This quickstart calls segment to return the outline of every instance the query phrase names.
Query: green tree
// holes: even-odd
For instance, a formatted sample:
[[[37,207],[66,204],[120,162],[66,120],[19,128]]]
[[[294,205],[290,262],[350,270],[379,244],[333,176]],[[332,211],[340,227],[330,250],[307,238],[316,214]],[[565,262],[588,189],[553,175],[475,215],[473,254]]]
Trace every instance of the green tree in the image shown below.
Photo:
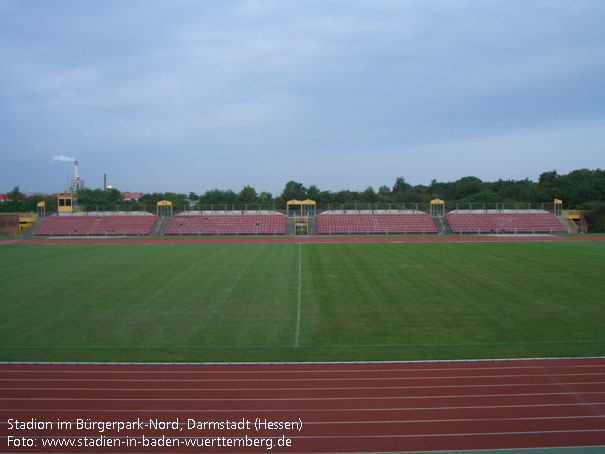
[[[318,201],[320,195],[320,191],[318,187],[315,185],[311,185],[308,189],[306,193],[306,198],[316,201]]]
[[[468,196],[483,191],[483,182],[479,178],[472,176],[468,176],[460,179],[455,182],[452,187],[450,197],[455,200],[461,200]]]
[[[460,202],[465,203],[500,203],[504,202],[501,196],[493,192],[489,191],[485,191],[467,195],[464,199],[460,199]]]
[[[222,204],[234,204],[238,203],[238,195],[231,190],[212,189],[205,192],[200,198],[199,203],[207,205]]]
[[[239,202],[243,204],[252,204],[257,202],[258,200],[258,195],[255,189],[247,184],[240,192],[238,196],[239,198]]]
[[[336,192],[335,200],[336,202],[341,203],[353,202],[357,200],[353,197],[351,191],[346,190],[342,190],[337,193]]]
[[[307,191],[303,184],[292,180],[287,182],[283,191],[282,192],[281,196],[283,200],[288,201],[294,199],[298,200],[302,200],[306,199],[306,193]]]
[[[590,210],[586,218],[589,228],[589,233],[598,233],[605,232],[605,201],[595,201],[584,204],[583,208]]]
[[[406,182],[404,177],[398,177],[395,182],[392,189],[392,194],[396,196],[399,193],[403,193],[412,187],[411,186],[411,185]]]
[[[119,205],[123,201],[123,197],[121,193],[118,189],[114,188],[106,190],[83,188],[78,191],[77,196],[79,205],[83,207]],[[132,205],[132,202],[128,203]]]
[[[504,198],[514,200],[518,202],[538,202],[538,185],[525,178],[525,180],[509,182],[504,188],[503,186],[499,192],[498,190],[498,195]]]
[[[372,186],[368,186],[362,193],[361,196],[362,202],[373,203],[375,203],[378,199],[378,194],[377,194]]]
[[[377,196],[378,201],[383,203],[387,203],[392,200],[391,199],[391,191],[389,187],[385,185],[383,185],[379,187],[378,192],[378,198]]]
[[[579,169],[571,172],[559,178],[558,193],[558,198],[563,199],[567,206],[576,207],[587,201],[605,200],[605,194],[602,189],[604,177],[602,175],[604,172],[598,169],[594,171],[587,169]]]
[[[18,185],[13,188],[13,190],[8,193],[8,197],[9,201],[18,202],[19,202],[25,199],[25,195],[20,192],[20,189]]]
[[[556,170],[551,170],[553,171],[544,172],[540,175],[539,179],[539,183],[540,185],[549,186],[555,186],[557,183],[558,178],[559,178]]]
[[[172,201],[174,209],[183,209],[187,204],[187,195],[182,193],[167,192],[163,193],[159,193],[145,194],[139,199],[139,206],[145,205],[149,210],[149,206],[153,206],[153,210],[158,202],[163,200]]]
[[[327,191],[321,191],[319,194],[318,199],[316,199],[316,202],[324,204],[328,204],[336,202],[335,201],[335,195],[330,191],[325,190]]]
[[[263,205],[269,205],[273,203],[273,198],[271,193],[264,191],[260,193],[259,198],[259,203]]]

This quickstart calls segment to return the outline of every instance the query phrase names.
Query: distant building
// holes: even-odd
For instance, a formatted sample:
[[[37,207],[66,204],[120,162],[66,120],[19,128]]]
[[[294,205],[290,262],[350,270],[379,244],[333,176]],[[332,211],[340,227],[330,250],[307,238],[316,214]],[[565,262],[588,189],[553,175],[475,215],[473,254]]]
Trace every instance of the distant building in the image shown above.
[[[0,202],[7,201],[9,200],[8,195],[9,194],[0,194]]]
[[[14,215],[0,214],[0,235],[13,237],[18,236],[19,232],[19,215]]]
[[[143,195],[143,193],[125,192],[123,192],[122,195],[125,201],[138,201]]]

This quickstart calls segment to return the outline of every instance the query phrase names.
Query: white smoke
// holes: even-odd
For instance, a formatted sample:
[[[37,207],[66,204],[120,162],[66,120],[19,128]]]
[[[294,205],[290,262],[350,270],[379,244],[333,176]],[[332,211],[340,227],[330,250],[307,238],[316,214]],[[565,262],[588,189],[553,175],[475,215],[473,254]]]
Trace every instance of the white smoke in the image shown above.
[[[76,161],[76,159],[71,157],[66,156],[61,154],[62,155],[57,155],[53,156],[53,160],[55,161],[64,162],[72,162]]]

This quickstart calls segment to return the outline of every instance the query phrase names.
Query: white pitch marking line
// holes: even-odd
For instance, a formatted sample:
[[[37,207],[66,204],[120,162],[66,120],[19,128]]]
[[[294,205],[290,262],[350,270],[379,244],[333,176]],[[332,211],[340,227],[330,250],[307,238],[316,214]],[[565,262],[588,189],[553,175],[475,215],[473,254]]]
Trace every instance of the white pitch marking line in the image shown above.
[[[60,362],[44,361],[31,362],[23,361],[0,361],[0,366],[11,365],[52,365],[99,366],[177,366],[242,366],[246,367],[253,366],[281,366],[288,365],[292,366],[309,365],[354,365],[358,364],[387,365],[400,364],[404,365],[415,364],[457,364],[506,362],[511,363],[515,362],[552,361],[568,361],[605,360],[605,356],[591,356],[587,357],[549,357],[499,358],[472,359],[408,360],[374,361],[312,361],[298,362],[294,361],[286,362],[139,362],[70,362],[64,361]],[[291,346],[275,346],[271,347],[265,346],[253,346],[249,347],[235,346],[211,347],[206,348],[270,348],[274,349],[281,348],[291,348]],[[344,346],[333,345],[331,346],[314,346],[310,348],[332,348]],[[27,348],[23,346],[18,347],[0,346],[0,348]],[[470,345],[468,344],[444,344],[449,346]],[[381,347],[376,345],[372,346],[356,346],[359,347]],[[77,348],[99,348],[97,347],[86,347],[81,346]],[[600,341],[588,341],[604,343],[605,339]],[[166,348],[166,346],[156,346],[155,348]],[[32,348],[42,348],[40,345]],[[201,348],[204,346],[198,346],[194,348]],[[485,345],[497,345],[495,344],[482,344]],[[152,348],[148,346],[140,348]],[[54,346],[53,348],[59,348],[59,346]],[[426,346],[428,344],[419,344]],[[389,345],[393,347],[397,345]]]
[[[418,368],[378,369],[335,369],[297,370],[293,369],[281,370],[231,370],[227,369],[215,370],[114,370],[107,370],[93,369],[89,370],[27,369],[16,369],[4,370],[0,369],[0,374],[7,373],[30,373],[34,374],[47,373],[102,374],[198,374],[244,374],[248,375],[257,374],[282,374],[293,373],[297,374],[326,373],[367,373],[376,372],[383,373],[416,372],[451,371],[496,370],[505,370],[526,369],[535,370],[538,366],[513,366],[487,367]],[[605,364],[597,364],[593,365],[549,365],[539,366],[540,369],[571,369],[584,368],[588,369],[601,368],[605,368]]]
[[[299,248],[298,279],[299,283],[298,290],[297,313],[296,329],[295,334],[295,339],[294,346],[297,347],[299,346],[299,340],[301,320],[301,306],[302,284],[302,243],[299,243]]]

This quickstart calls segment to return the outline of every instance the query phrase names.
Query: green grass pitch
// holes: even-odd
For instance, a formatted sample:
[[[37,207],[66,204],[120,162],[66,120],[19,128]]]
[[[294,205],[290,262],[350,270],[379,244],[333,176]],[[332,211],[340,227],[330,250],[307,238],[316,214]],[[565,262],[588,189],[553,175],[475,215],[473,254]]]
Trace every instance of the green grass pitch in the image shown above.
[[[137,361],[154,362],[406,360],[576,356],[604,356],[605,348],[605,242],[553,243],[459,243],[343,244],[266,244],[0,245],[0,361]]]

